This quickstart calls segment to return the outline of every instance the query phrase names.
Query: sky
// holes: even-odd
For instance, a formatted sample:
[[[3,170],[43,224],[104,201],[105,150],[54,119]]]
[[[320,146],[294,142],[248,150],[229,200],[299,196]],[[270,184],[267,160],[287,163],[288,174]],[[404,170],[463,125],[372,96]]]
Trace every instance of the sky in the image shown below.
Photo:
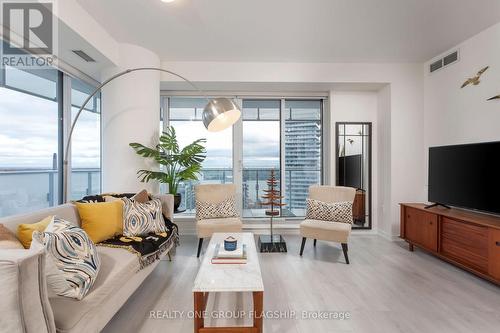
[[[279,168],[280,145],[279,138],[280,133],[278,121],[254,122],[243,122],[243,168]],[[233,142],[232,127],[219,132],[208,132],[201,121],[176,121],[170,123],[174,126],[181,148],[197,139],[206,137],[207,157],[203,164],[203,168],[232,168],[232,140]]]
[[[57,116],[58,110],[55,102],[6,88],[0,88],[0,168],[52,168],[53,154],[57,153],[58,135]],[[99,167],[100,159],[100,126],[98,120],[98,115],[87,112],[83,112],[75,130],[73,141],[73,166],[78,168],[85,167]]]

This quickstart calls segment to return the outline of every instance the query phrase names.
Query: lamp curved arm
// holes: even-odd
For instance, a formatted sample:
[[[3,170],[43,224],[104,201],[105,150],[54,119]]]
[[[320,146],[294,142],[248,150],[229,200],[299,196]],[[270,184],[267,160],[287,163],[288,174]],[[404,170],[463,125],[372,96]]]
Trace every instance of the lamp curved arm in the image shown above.
[[[72,123],[68,136],[64,152],[63,161],[63,201],[67,203],[68,195],[68,188],[69,172],[68,168],[69,158],[69,151],[71,144],[72,136],[77,122],[79,118],[85,107],[92,98],[105,86],[112,81],[120,77],[133,72],[140,71],[157,71],[167,73],[177,77],[185,81],[190,85],[208,100],[208,98],[204,92],[200,89],[192,82],[183,76],[171,71],[165,69],[153,67],[140,67],[138,68],[128,69],[118,73],[112,76],[104,81],[98,86],[95,89],[85,100],[82,104],[77,113]]]

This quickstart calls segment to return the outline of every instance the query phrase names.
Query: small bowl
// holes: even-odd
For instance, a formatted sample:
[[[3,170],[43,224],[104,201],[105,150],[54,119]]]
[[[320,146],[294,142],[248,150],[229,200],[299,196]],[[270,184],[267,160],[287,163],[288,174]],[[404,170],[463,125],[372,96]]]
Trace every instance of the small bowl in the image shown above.
[[[237,246],[237,239],[231,236],[228,236],[224,241],[224,249],[227,251],[232,251],[236,250]]]

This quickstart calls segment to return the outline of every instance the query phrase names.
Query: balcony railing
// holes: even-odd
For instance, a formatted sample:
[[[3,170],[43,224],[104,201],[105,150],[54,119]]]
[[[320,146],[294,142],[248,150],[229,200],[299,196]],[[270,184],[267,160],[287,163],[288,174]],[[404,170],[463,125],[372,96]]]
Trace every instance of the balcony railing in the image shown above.
[[[0,170],[0,216],[12,215],[36,210],[56,205],[58,204],[58,170],[52,169],[13,169],[11,170]],[[100,169],[96,168],[72,169],[71,186],[71,199],[79,199],[86,195],[100,193]]]
[[[285,171],[285,181],[282,187],[286,196],[283,201],[286,205],[282,210],[281,215],[289,217],[304,216],[309,185],[318,184],[321,182],[321,171],[316,169],[298,170],[289,169]],[[266,207],[262,206],[262,200],[263,190],[267,189],[267,185],[266,181],[270,174],[271,168],[244,168],[243,173],[242,196],[242,209],[243,217],[264,217]],[[179,188],[179,192],[182,196],[181,209],[185,209],[187,215],[194,214],[195,206],[195,202],[194,185],[202,183],[219,183],[221,184],[233,182],[233,175],[231,169],[203,169],[200,181],[183,183]],[[276,175],[279,181],[280,173],[276,171]]]
[[[58,170],[50,169],[18,169],[14,170],[0,170],[0,217],[36,210],[52,206],[58,204]],[[299,170],[287,169],[285,173],[285,181],[282,187],[286,196],[283,201],[286,205],[281,212],[282,216],[292,217],[305,215],[305,206],[309,185],[321,183],[321,171],[315,169]],[[244,168],[243,173],[242,196],[242,216],[247,217],[261,217],[265,216],[264,212],[267,207],[261,206],[263,191],[267,186],[266,182],[272,168]],[[195,204],[194,185],[201,183],[233,183],[233,174],[232,169],[204,169],[199,182],[187,182],[180,185],[179,191],[182,195],[181,209],[185,209],[187,215],[194,214]],[[71,199],[77,200],[86,195],[101,193],[100,184],[100,169],[94,168],[87,169],[73,169],[71,181]],[[280,173],[276,171],[276,177],[280,179]]]

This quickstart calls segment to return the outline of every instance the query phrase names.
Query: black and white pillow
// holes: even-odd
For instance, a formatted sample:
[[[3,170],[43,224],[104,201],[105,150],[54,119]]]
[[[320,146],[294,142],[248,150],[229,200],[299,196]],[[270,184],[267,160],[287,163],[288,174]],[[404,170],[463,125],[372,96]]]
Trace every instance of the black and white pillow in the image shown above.
[[[150,233],[163,233],[167,231],[164,219],[162,213],[162,205],[160,199],[154,199],[147,202],[143,203],[127,198],[121,198],[124,202],[123,220],[123,235],[129,237],[148,235]]]
[[[207,219],[220,218],[239,217],[238,213],[236,209],[235,200],[235,196],[232,196],[218,203],[213,203],[203,202],[196,200],[196,219],[199,220]]]
[[[31,249],[37,249],[44,248],[46,252],[46,267],[45,271],[47,279],[47,283],[55,294],[80,300],[83,299],[95,282],[100,268],[100,259],[96,247],[84,230],[71,224],[71,223],[55,217],[44,232],[35,231],[33,234],[33,240],[31,244]]]
[[[328,203],[317,200],[311,199],[307,199],[307,210],[306,219],[320,220],[325,221],[345,223],[351,224],[353,223],[352,202],[347,201],[345,202]]]

